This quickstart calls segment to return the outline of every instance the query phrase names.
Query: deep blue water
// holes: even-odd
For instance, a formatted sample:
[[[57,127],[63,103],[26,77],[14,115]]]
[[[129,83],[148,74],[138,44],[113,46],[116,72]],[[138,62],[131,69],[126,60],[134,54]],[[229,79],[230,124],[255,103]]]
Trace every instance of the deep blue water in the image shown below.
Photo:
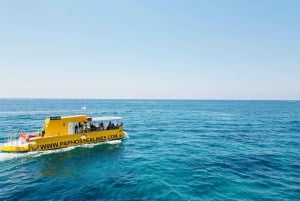
[[[281,200],[300,200],[300,101],[220,101],[138,100],[42,100],[0,99],[0,143],[5,142],[9,133],[17,133],[21,130],[27,132],[41,128],[45,117],[52,115],[66,115],[81,114],[80,107],[87,105],[87,113],[91,116],[122,116],[125,129],[129,137],[121,141],[47,152],[28,154],[16,154],[0,153],[0,200],[141,200]]]

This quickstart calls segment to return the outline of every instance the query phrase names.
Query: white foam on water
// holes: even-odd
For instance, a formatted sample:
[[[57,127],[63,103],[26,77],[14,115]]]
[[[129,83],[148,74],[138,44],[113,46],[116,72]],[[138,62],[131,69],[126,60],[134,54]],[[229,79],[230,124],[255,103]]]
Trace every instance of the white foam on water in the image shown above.
[[[10,160],[12,159],[25,157],[28,153],[12,153],[0,152],[0,162],[3,161]]]
[[[105,144],[105,142],[98,142],[98,143],[84,144],[77,146],[78,147],[91,148],[95,147],[96,146],[101,144]]]
[[[119,140],[111,140],[113,141],[108,141],[105,143],[110,144],[112,145],[113,144],[119,144],[123,141]]]
[[[124,130],[125,136],[126,139],[130,138],[127,132],[126,133]]]
[[[88,148],[92,148],[98,145],[105,144],[111,144],[111,145],[115,144],[119,144],[123,141],[119,140],[111,140],[113,141],[100,142],[98,143],[86,144],[75,146],[57,149],[53,150],[39,151],[30,152],[22,153],[16,153],[0,152],[0,161],[5,161],[14,159],[18,158],[31,157],[39,157],[43,155],[52,154],[58,153],[67,152],[79,147]],[[0,144],[0,148],[1,150],[1,145],[3,144]]]
[[[28,155],[34,157],[40,157],[40,156],[49,154],[58,153],[67,152],[72,150],[76,148],[77,147],[79,146],[73,146],[71,147],[62,148],[58,149],[50,150],[43,151],[33,152],[29,152]]]

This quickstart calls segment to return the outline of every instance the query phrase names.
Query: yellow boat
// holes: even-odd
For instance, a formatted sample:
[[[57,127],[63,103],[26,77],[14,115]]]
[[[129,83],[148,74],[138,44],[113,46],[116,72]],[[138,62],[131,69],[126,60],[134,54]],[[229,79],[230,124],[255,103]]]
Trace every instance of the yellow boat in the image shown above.
[[[18,138],[10,138],[8,142],[2,145],[1,150],[7,152],[21,152],[42,151],[62,148],[80,145],[121,139],[125,137],[125,133],[123,128],[122,117],[89,117],[86,115],[77,115],[75,116],[57,116],[46,118],[44,124],[43,129],[41,132],[26,134],[24,132],[20,132]]]

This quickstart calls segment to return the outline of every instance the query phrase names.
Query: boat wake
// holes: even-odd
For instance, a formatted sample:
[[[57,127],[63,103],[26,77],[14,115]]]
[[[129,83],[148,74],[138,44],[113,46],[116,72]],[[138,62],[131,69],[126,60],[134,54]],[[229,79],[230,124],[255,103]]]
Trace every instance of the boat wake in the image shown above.
[[[28,153],[10,153],[0,152],[0,162],[8,160],[12,160],[13,159],[25,157]]]
[[[125,137],[126,139],[130,138],[127,132],[124,131]]]
[[[110,141],[102,142],[90,144],[84,144],[76,146],[68,147],[59,149],[51,150],[36,152],[17,153],[14,153],[0,152],[0,162],[10,160],[19,158],[32,157],[39,157],[43,155],[52,154],[58,153],[67,152],[80,147],[83,148],[93,148],[96,146],[103,144],[111,144],[109,145],[119,144],[123,141],[120,140],[114,140]],[[2,145],[3,144],[0,144],[0,149]]]

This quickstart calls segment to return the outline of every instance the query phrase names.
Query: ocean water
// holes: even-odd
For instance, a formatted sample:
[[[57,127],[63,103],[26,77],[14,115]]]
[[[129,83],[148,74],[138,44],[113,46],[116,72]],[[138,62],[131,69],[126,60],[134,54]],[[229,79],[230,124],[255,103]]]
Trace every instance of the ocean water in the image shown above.
[[[40,129],[45,117],[52,115],[66,115],[81,114],[80,108],[86,104],[89,116],[122,116],[125,129],[129,137],[123,140],[51,151],[32,153],[0,153],[0,200],[136,200],[281,200],[300,200],[300,101],[195,101],[173,100],[72,100],[0,99],[0,143],[5,143],[7,135],[21,131],[28,132]]]

